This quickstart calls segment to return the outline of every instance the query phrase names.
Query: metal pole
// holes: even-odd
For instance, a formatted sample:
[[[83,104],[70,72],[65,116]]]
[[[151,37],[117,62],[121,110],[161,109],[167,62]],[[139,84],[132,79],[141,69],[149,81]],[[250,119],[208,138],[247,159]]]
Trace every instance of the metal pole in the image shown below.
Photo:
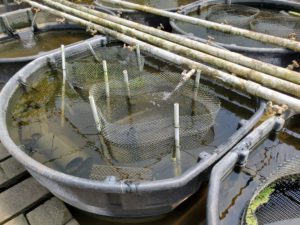
[[[65,50],[65,46],[63,45],[61,45],[61,50],[62,64],[62,68],[63,78],[62,87],[61,104],[61,127],[64,127],[65,117],[65,92],[66,76],[66,65]]]

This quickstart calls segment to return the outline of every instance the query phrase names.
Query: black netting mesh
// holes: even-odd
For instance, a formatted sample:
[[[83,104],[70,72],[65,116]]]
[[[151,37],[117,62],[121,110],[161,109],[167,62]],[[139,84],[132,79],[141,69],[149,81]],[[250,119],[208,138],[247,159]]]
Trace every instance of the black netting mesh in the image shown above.
[[[250,225],[261,225],[281,223],[284,224],[294,224],[295,220],[299,222],[300,214],[300,158],[296,158],[286,162],[282,165],[269,177],[262,184],[256,191],[250,202],[250,203],[246,210],[245,219],[245,224]]]

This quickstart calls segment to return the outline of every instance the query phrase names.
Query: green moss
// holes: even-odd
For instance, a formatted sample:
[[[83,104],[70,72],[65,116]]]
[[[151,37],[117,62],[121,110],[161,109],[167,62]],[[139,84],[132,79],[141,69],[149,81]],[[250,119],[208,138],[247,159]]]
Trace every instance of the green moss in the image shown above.
[[[274,185],[271,185],[262,190],[250,204],[247,210],[246,217],[246,224],[249,225],[258,225],[258,223],[257,219],[255,215],[256,210],[261,206],[265,204],[269,201],[270,197],[270,196],[275,190],[275,189]]]

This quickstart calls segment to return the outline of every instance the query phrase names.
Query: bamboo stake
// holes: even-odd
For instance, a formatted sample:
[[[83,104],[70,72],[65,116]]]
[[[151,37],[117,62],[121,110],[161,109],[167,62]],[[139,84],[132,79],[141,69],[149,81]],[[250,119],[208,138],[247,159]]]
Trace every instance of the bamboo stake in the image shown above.
[[[276,45],[299,52],[300,50],[300,42],[278,37],[273,36],[255,32],[239,28],[224,24],[221,24],[205,20],[184,15],[176,13],[158,9],[143,5],[136,4],[128,2],[117,0],[100,0],[98,1],[109,3],[118,6],[140,11],[176,20],[208,28],[208,29],[212,29],[226,33],[230,33],[231,34],[246,37],[258,41],[265,43]]]
[[[230,86],[230,87],[239,89],[239,90],[247,92],[248,94],[256,96],[267,100],[272,101],[278,104],[285,104],[296,111],[296,112],[300,112],[300,100],[295,98],[270,89],[262,86],[254,82],[245,80],[232,75],[227,73],[194,61],[184,57],[177,55],[173,53],[159,48],[115,31],[93,23],[83,19],[59,11],[48,7],[30,0],[22,0],[25,2],[33,6],[57,16],[61,16],[69,20],[84,26],[87,26],[99,31],[100,33],[111,36],[125,43],[133,46],[138,44],[142,50],[157,57],[169,60],[171,62],[178,65],[185,66],[189,68],[195,68],[201,70],[205,75],[210,77]]]
[[[61,104],[61,127],[64,127],[65,115],[65,92],[66,76],[66,67],[65,50],[64,45],[61,45],[61,50],[62,66],[63,78],[62,87]]]
[[[289,11],[288,14],[293,16],[300,17],[300,13],[298,12],[293,11]]]
[[[69,2],[65,0],[57,0],[55,1],[65,5],[73,8],[96,16],[122,25],[130,27],[135,29],[173,42],[196,50],[201,51],[206,53],[244,66],[270,75],[290,81],[294,83],[300,84],[300,74],[296,72],[267,63],[244,56],[241,54],[222,49],[206,44],[202,43],[180,36],[167,32],[153,28],[140,24],[127,20],[114,16],[110,15],[94,10]]]
[[[128,35],[148,42],[155,45],[173,52],[187,56],[213,65],[226,70],[243,77],[257,82],[269,87],[291,94],[295,96],[300,97],[300,86],[296,84],[250,69],[216,57],[197,51],[191,49],[171,42],[136,30],[122,25],[117,24],[108,20],[102,19],[90,14],[82,12],[76,9],[48,0],[41,0],[45,3],[56,8],[63,10],[66,12],[71,13],[77,16],[82,17],[90,21],[96,22],[96,23]]]

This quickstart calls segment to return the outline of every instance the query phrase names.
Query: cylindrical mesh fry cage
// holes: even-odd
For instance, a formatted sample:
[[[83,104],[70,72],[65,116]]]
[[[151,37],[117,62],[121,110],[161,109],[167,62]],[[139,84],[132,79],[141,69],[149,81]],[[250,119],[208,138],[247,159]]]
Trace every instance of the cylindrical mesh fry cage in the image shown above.
[[[251,21],[250,26],[253,31],[267,34],[284,38],[294,38],[299,41],[300,35],[300,18],[293,17],[281,15],[279,16],[265,17],[254,19],[256,20]]]
[[[180,103],[180,126],[181,150],[187,151],[198,148],[207,136],[209,130],[213,125],[221,103],[209,88],[201,84],[197,88],[194,80],[183,81],[180,72],[170,71],[143,70],[145,64],[151,63],[144,57],[138,57],[135,51],[117,47],[102,49],[101,54],[97,55],[97,62],[75,62],[67,65],[68,81],[75,89],[79,89],[85,98],[92,96],[95,102],[100,123],[94,122],[100,127],[99,132],[104,142],[109,144],[103,155],[110,160],[120,163],[133,163],[153,159],[160,159],[174,151],[174,103]],[[106,60],[108,75],[108,83],[103,82],[104,72],[102,61]],[[128,75],[128,86],[124,80],[124,73],[125,69]],[[109,87],[109,96],[107,96],[107,83]]]

